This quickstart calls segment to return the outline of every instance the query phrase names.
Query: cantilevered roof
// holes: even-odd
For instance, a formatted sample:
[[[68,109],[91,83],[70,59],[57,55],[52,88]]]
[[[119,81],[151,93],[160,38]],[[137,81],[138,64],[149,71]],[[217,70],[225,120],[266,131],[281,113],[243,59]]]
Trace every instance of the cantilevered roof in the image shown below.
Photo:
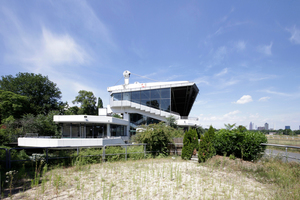
[[[142,83],[136,82],[132,84],[125,85],[120,85],[109,87],[108,86],[107,91],[112,93],[121,92],[132,91],[144,89],[151,89],[164,88],[168,88],[186,86],[190,86],[195,85],[195,83],[187,81],[174,81],[170,82],[158,82]]]

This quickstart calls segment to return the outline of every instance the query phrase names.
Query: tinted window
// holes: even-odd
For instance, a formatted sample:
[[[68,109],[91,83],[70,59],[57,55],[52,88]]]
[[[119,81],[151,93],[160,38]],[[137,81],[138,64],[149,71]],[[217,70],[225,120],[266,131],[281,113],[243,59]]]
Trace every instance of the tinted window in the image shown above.
[[[130,92],[127,92],[123,93],[123,100],[127,100],[130,101],[131,99],[131,93]]]
[[[154,99],[160,99],[160,92],[161,94],[160,89],[155,89],[157,90],[151,90],[151,97],[152,101]]]
[[[145,91],[141,91],[141,99],[150,99],[150,91],[148,90],[143,90]]]
[[[170,88],[165,88],[167,89],[161,89],[161,98],[170,98]]]
[[[114,101],[118,101],[122,100],[122,93],[114,93],[113,96]]]

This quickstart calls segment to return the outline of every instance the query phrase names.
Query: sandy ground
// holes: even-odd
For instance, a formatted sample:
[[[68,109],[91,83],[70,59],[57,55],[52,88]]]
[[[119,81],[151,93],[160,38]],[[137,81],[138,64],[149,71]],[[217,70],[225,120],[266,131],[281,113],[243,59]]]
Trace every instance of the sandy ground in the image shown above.
[[[248,178],[239,172],[231,171],[220,166],[218,168],[201,166],[197,162],[183,161],[179,158],[174,159],[173,158],[163,159],[132,161],[87,165],[83,167],[77,166],[65,169],[55,169],[48,172],[44,177],[47,181],[37,187],[22,191],[12,196],[12,199],[111,199],[240,199],[272,199],[272,191],[270,186],[258,182],[251,178]]]

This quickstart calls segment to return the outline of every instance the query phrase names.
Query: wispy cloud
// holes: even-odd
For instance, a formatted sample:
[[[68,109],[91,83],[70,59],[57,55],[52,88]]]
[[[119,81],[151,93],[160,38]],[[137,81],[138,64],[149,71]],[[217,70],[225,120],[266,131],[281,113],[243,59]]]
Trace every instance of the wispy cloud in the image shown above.
[[[300,30],[296,28],[296,26],[293,27],[288,29],[285,29],[291,33],[291,37],[289,39],[292,43],[296,44],[300,44]]]
[[[53,33],[43,27],[42,31],[42,35],[40,39],[41,40],[36,42],[40,44],[38,48],[40,50],[33,53],[32,57],[28,56],[24,61],[27,61],[37,66],[52,66],[68,64],[77,65],[83,65],[88,63],[90,59],[89,55],[86,52],[79,44],[75,42],[71,36],[67,34],[63,34],[61,35]]]
[[[274,91],[267,89],[265,90],[259,90],[260,92],[264,92],[269,94],[273,94],[281,96],[294,96],[294,95],[286,93],[285,93]]]
[[[224,117],[230,117],[239,113],[241,112],[239,110],[235,110],[235,111],[230,112],[224,115]]]
[[[86,47],[82,44],[66,30],[63,32],[57,32],[39,23],[34,28],[29,28],[16,13],[11,12],[10,10],[1,8],[3,12],[2,11],[0,26],[0,32],[1,36],[5,42],[5,51],[4,56],[7,63],[19,67],[20,71],[26,71],[36,73],[40,73],[48,76],[50,80],[57,84],[63,94],[63,99],[69,102],[75,97],[80,89],[86,89],[93,92],[96,95],[105,93],[101,90],[89,86],[91,83],[80,74],[84,67],[88,67],[93,62],[93,58],[90,54],[90,49],[87,51]]]
[[[221,81],[220,86],[219,84],[219,88],[223,88],[237,84],[239,81],[239,80],[235,78],[230,78],[232,79],[226,80]]]
[[[222,46],[218,48],[214,55],[215,56],[213,57],[219,61],[223,60],[227,53],[227,49],[226,46]]]
[[[271,79],[274,79],[278,77],[277,75],[269,74],[259,74],[256,73],[252,74],[247,74],[247,76],[250,82],[251,81],[259,81]]]
[[[238,52],[239,51],[243,51],[246,47],[246,43],[243,41],[239,41],[234,44],[236,45],[234,45]]]
[[[215,74],[216,77],[221,76],[222,76],[228,73],[228,68],[224,68],[222,71],[217,74]]]
[[[207,77],[200,77],[192,81],[195,82],[197,84],[202,84],[209,85],[209,82],[207,81]]]
[[[273,42],[271,42],[270,45],[261,45],[257,47],[258,52],[259,52],[268,56],[271,56],[272,54],[272,48]]]
[[[253,101],[251,96],[249,95],[243,95],[240,99],[233,103],[240,104],[245,104]]]
[[[264,102],[265,102],[269,100],[271,98],[269,97],[262,97],[257,101]]]

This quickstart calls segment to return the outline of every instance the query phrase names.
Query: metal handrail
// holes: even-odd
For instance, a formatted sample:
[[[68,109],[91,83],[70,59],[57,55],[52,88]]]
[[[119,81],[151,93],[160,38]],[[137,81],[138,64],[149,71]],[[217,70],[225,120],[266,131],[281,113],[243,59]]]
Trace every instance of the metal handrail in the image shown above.
[[[142,143],[140,144],[108,144],[103,146],[102,159],[104,163],[105,161],[105,156],[108,155],[125,155],[125,160],[127,160],[127,154],[136,153],[144,153],[144,157],[146,157],[146,145],[148,144]],[[120,146],[124,147],[125,145],[125,153],[109,154],[105,154],[105,150],[107,146],[108,147],[110,146]],[[140,146],[143,145],[144,147],[144,152],[135,152],[127,153],[127,146]]]
[[[292,157],[293,156],[288,156],[288,154],[287,149],[290,148],[300,149],[300,147],[298,146],[293,146],[285,145],[275,144],[261,143],[261,145],[268,146],[283,147],[285,148],[285,155],[281,155],[285,157],[286,157],[286,163],[288,158],[299,160],[300,160],[300,158]]]

